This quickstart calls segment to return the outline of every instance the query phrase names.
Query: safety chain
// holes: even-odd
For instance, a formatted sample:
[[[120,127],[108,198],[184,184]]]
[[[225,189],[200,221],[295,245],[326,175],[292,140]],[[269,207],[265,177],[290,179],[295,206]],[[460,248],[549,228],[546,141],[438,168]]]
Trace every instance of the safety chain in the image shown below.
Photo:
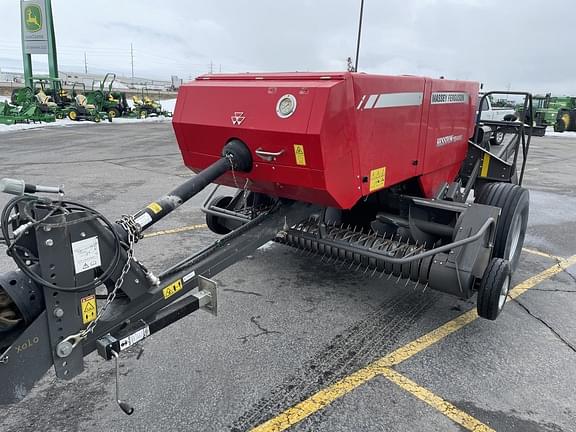
[[[97,324],[109,306],[115,299],[119,290],[123,284],[125,277],[129,271],[134,255],[134,245],[139,241],[141,229],[139,224],[137,224],[132,216],[124,215],[117,223],[124,228],[128,237],[128,241],[127,258],[121,272],[114,285],[114,289],[109,293],[106,299],[106,303],[100,308],[95,319],[83,330],[80,332],[79,336],[83,339],[93,332]]]
[[[238,190],[242,190],[243,195],[242,196],[242,200],[243,204],[240,210],[244,210],[247,205],[247,199],[249,191],[248,188],[249,183],[249,179],[247,177],[245,182],[244,187],[240,187],[238,183],[235,171],[234,157],[232,153],[228,153],[224,156],[229,162],[230,164],[232,177],[235,185]]]

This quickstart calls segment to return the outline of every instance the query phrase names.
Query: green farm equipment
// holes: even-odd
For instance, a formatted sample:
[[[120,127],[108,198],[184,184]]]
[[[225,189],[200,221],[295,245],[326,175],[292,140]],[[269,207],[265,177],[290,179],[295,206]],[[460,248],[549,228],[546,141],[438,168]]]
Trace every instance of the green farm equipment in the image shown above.
[[[56,118],[55,114],[48,112],[43,112],[33,98],[25,101],[20,105],[13,105],[6,101],[4,102],[0,102],[0,124],[12,125],[18,123],[54,122]]]
[[[147,88],[142,88],[142,92],[140,96],[136,95],[132,97],[133,103],[134,103],[133,110],[137,117],[142,119],[151,116],[159,116],[172,117],[172,112],[163,110],[160,102],[155,100],[150,96]]]
[[[559,97],[555,97],[548,93],[545,95],[537,95],[533,96],[533,118],[536,126],[540,126],[544,127],[553,126],[555,132],[562,132],[566,130],[576,130],[576,113],[574,113],[576,106],[576,98],[567,96]],[[521,113],[523,108],[518,106],[518,112]]]
[[[11,97],[11,101],[13,105],[22,106],[35,103],[41,112],[52,114],[58,119],[64,118],[66,114],[65,108],[73,102],[67,91],[63,87],[61,81],[58,79],[39,77],[34,77],[33,83],[34,87],[26,87],[13,90]]]
[[[70,120],[77,121],[87,120],[99,123],[107,114],[100,111],[99,107],[101,106],[104,97],[101,91],[96,91],[89,94],[90,98],[85,95],[85,83],[75,83],[72,89],[72,93],[74,101],[67,109],[67,116]],[[81,85],[83,89],[83,92],[76,92],[76,85]],[[108,114],[108,120],[111,121],[112,119]]]
[[[128,115],[131,111],[126,99],[126,94],[123,92],[113,91],[113,84],[116,78],[116,74],[112,73],[107,73],[99,85],[99,89],[95,89],[95,85],[96,81],[93,81],[92,88],[92,92],[86,95],[89,101],[97,106],[98,111],[106,113],[109,118],[114,118]]]

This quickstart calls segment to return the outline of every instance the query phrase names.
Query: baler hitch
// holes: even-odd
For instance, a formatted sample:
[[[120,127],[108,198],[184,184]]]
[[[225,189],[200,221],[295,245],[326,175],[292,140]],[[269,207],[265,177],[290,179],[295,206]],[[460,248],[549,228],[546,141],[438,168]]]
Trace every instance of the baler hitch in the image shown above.
[[[70,379],[83,371],[83,357],[96,350],[104,359],[111,360],[135,343],[151,335],[200,308],[205,308],[215,314],[217,310],[217,284],[209,279],[274,238],[290,226],[307,217],[315,208],[311,205],[274,199],[249,221],[212,245],[156,276],[133,256],[135,245],[143,232],[201,191],[223,174],[231,170],[245,172],[252,168],[251,154],[242,142],[233,139],[224,148],[220,159],[163,197],[131,216],[125,216],[114,224],[95,210],[77,203],[64,200],[61,194],[54,200],[30,194],[25,191],[40,190],[20,181],[5,180],[1,183],[18,195],[7,204],[1,216],[1,227],[7,250],[20,269],[0,276],[0,380],[3,384],[0,394],[0,404],[13,403],[21,399],[53,364],[58,378]],[[117,391],[118,404],[129,415],[132,407],[120,399]]]

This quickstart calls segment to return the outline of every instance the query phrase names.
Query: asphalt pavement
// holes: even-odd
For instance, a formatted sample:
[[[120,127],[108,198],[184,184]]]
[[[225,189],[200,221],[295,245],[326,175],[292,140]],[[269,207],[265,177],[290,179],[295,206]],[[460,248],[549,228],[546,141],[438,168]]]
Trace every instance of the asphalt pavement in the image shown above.
[[[0,431],[246,431],[264,424],[258,431],[451,431],[470,430],[576,432],[576,266],[561,265],[576,252],[576,138],[534,138],[524,183],[531,193],[530,221],[522,260],[513,280],[523,294],[508,302],[502,316],[494,322],[474,318],[462,325],[462,318],[476,303],[382,279],[330,264],[278,244],[267,245],[214,278],[219,284],[219,317],[199,311],[151,337],[121,356],[121,393],[137,410],[129,418],[115,404],[113,364],[93,354],[86,358],[86,372],[70,381],[58,381],[51,370],[21,403],[0,408]],[[108,124],[40,129],[0,134],[0,177],[24,178],[31,183],[64,185],[68,198],[96,208],[113,220],[137,210],[193,175],[184,166],[169,122],[138,124]],[[154,228],[161,233],[137,244],[137,258],[157,272],[219,238],[206,229],[199,208],[207,192],[203,192]],[[393,353],[405,353],[407,345],[412,351],[397,362],[382,362]],[[1,255],[0,270],[5,271],[15,267],[8,257]],[[0,197],[2,207],[9,197]]]

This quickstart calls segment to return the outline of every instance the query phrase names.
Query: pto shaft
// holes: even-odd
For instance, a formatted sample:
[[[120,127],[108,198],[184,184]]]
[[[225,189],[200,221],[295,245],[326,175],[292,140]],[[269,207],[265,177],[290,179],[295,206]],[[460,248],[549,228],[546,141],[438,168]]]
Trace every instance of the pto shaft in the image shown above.
[[[238,140],[232,140],[224,146],[221,158],[182,184],[166,195],[148,205],[133,216],[135,221],[140,225],[142,231],[150,227],[204,189],[225,173],[231,170],[242,172],[249,172],[252,167],[252,157],[250,151],[242,141]]]

